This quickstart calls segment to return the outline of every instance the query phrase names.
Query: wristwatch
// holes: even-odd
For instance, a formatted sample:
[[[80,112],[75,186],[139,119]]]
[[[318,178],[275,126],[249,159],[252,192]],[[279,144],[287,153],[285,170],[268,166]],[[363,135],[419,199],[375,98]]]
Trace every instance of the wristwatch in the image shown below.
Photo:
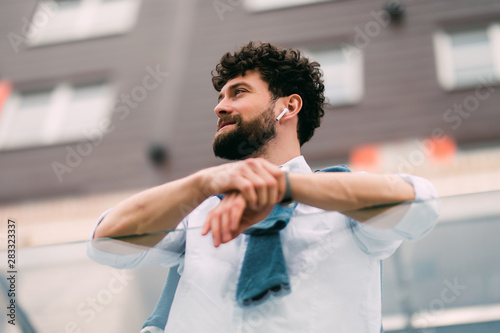
[[[292,190],[288,175],[288,171],[284,171],[286,186],[284,196],[282,200],[281,200],[279,204],[282,206],[286,206],[290,205],[293,201],[292,194]]]

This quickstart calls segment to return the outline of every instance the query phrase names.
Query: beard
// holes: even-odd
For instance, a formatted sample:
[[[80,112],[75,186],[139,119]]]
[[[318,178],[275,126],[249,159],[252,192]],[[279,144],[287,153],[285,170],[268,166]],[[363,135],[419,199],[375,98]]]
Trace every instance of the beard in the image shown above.
[[[249,121],[243,121],[240,115],[221,117],[219,121],[231,120],[235,121],[236,128],[225,133],[221,133],[215,137],[212,145],[215,156],[229,160],[241,160],[250,157],[255,157],[262,153],[267,143],[276,136],[275,121],[273,111],[274,103],[258,117]]]

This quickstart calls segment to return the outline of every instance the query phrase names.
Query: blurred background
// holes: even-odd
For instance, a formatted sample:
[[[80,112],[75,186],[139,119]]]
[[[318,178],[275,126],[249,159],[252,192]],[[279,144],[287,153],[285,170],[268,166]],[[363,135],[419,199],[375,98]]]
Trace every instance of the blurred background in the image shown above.
[[[217,123],[214,108],[218,97],[211,84],[211,72],[223,53],[234,50],[250,40],[268,41],[283,47],[299,48],[322,64],[329,106],[315,137],[303,146],[303,153],[313,169],[340,163],[348,164],[352,169],[381,173],[411,173],[432,180],[443,200],[443,215],[435,232],[420,242],[403,246],[385,266],[387,274],[384,303],[386,330],[397,332],[500,332],[500,263],[494,253],[499,229],[500,147],[500,2],[496,0],[168,0],[1,0],[0,9],[0,216],[2,223],[0,242],[5,250],[8,217],[17,222],[17,244],[31,254],[29,247],[55,248],[43,257],[25,255],[25,273],[45,266],[39,261],[65,251],[58,244],[86,240],[99,214],[134,193],[224,161],[214,158],[210,147]],[[133,280],[140,288],[152,283],[146,277]],[[157,283],[159,289],[166,272],[161,271]],[[83,253],[74,260],[87,260]],[[422,317],[424,309],[433,316]],[[66,269],[76,276],[76,268]]]

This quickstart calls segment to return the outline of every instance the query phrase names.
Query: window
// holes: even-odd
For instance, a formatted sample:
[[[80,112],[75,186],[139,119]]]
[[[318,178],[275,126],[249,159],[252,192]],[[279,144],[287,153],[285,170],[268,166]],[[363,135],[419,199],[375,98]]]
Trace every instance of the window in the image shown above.
[[[296,6],[308,4],[331,1],[333,0],[244,0],[244,5],[246,10],[254,12],[259,11],[263,11],[276,9]]]
[[[472,27],[467,29],[440,30],[434,34],[434,41],[438,79],[442,87],[448,90],[474,86],[484,81],[491,82],[500,82],[500,24],[495,23],[485,26]]]
[[[351,46],[346,46],[341,48],[339,47],[305,50],[306,55],[320,64],[324,74],[325,94],[328,103],[333,106],[355,104],[361,100],[363,93],[363,67],[362,52],[357,49],[347,49]]]
[[[122,33],[129,31],[135,24],[140,6],[140,0],[43,0],[39,4],[32,20],[29,32],[29,44],[33,46],[38,45],[55,43],[83,39],[100,36]]]
[[[75,141],[86,139],[85,132],[100,126],[102,121],[109,121],[113,99],[111,87],[103,82],[84,85],[76,85],[62,84],[50,89],[22,92],[13,92],[6,101],[0,114],[0,149],[4,150],[47,145],[58,143]]]

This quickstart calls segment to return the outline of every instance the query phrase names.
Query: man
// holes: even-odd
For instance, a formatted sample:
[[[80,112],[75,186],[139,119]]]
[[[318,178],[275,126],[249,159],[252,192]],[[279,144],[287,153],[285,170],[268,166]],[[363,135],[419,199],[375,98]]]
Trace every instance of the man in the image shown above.
[[[380,332],[381,320],[380,260],[392,254],[403,240],[416,240],[431,230],[437,218],[437,207],[430,199],[436,198],[435,190],[427,180],[408,175],[373,175],[364,173],[330,172],[312,173],[300,151],[301,146],[311,138],[323,115],[324,89],[319,64],[309,60],[296,50],[284,50],[270,44],[250,42],[235,53],[225,53],[213,74],[213,85],[219,93],[215,111],[218,121],[213,147],[216,156],[237,161],[201,170],[191,175],[142,192],[122,202],[101,217],[93,238],[151,233],[178,228],[175,232],[127,241],[153,248],[136,255],[115,255],[90,246],[88,254],[96,260],[123,269],[148,264],[180,265],[181,276],[165,332]],[[292,198],[294,203],[283,209],[294,216],[290,219],[275,216],[284,214],[280,204],[289,203]],[[411,204],[394,204],[417,199]],[[362,209],[374,206],[379,209]]]

